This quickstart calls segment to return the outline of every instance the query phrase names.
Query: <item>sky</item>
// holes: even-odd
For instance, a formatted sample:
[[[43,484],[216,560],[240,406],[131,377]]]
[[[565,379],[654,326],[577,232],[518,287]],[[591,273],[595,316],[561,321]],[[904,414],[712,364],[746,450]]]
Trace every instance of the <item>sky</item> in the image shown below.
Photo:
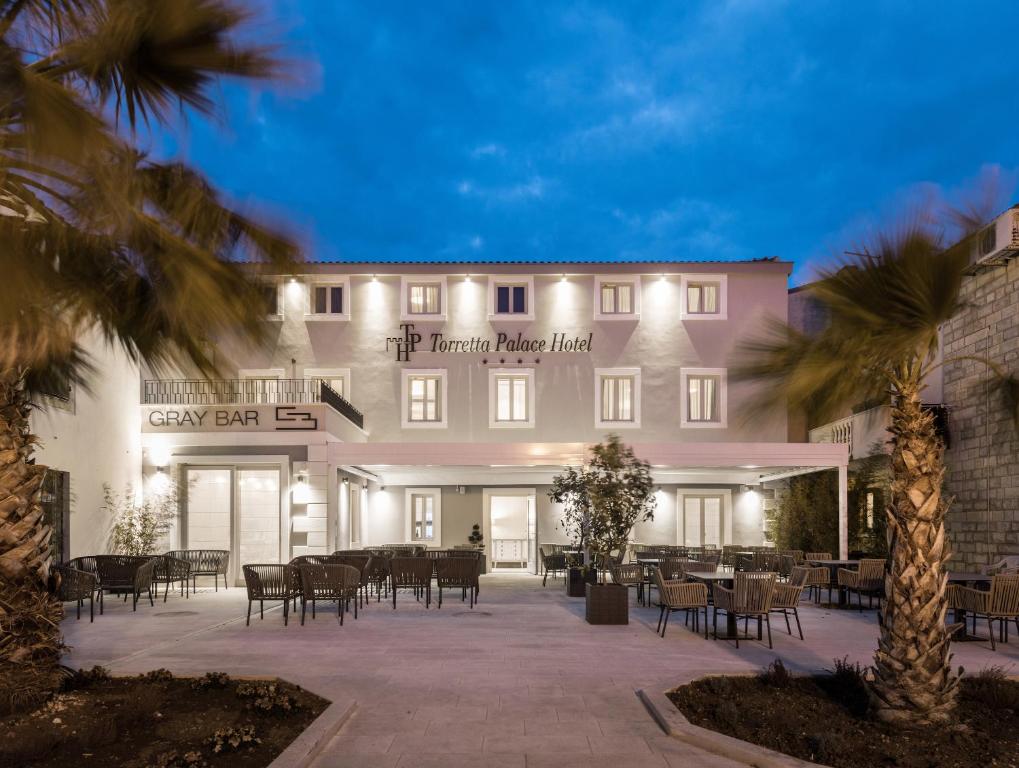
[[[791,284],[801,284],[869,230],[920,200],[957,197],[982,180],[993,179],[1001,208],[1015,202],[1019,162],[1019,65],[1011,40],[1019,26],[1019,2],[798,2],[734,0],[614,3],[540,2],[348,2],[344,0],[273,0],[249,34],[280,41],[283,54],[296,63],[288,83],[266,87],[221,85],[222,111],[213,121],[190,116],[178,136],[150,138],[154,155],[183,157],[201,168],[233,201],[298,232],[311,260],[726,260],[776,256],[796,263]]]

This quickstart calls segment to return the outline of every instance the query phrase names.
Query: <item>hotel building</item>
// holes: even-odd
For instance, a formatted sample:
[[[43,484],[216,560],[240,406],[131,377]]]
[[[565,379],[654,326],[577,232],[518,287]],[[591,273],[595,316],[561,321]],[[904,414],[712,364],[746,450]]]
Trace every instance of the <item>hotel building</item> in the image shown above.
[[[70,555],[104,550],[109,515],[102,509],[101,484],[133,481],[148,492],[177,482],[181,495],[174,547],[229,549],[235,579],[243,562],[285,561],[294,556],[401,542],[443,547],[465,544],[474,523],[484,532],[488,568],[536,571],[539,543],[565,541],[557,509],[546,496],[552,478],[565,465],[583,462],[588,445],[616,432],[653,466],[658,498],[654,521],[636,526],[632,538],[641,543],[763,544],[762,483],[820,469],[838,469],[842,550],[846,550],[846,444],[792,440],[787,412],[746,413],[753,387],[729,380],[728,371],[737,341],[758,330],[766,316],[787,319],[789,263],[766,259],[740,262],[597,263],[310,263],[298,274],[265,279],[272,343],[256,350],[228,338],[216,341],[216,361],[231,378],[215,381],[149,375],[95,344],[106,374],[93,390],[38,412],[35,425],[44,442],[38,460],[65,472],[62,493],[75,501],[63,535]]]

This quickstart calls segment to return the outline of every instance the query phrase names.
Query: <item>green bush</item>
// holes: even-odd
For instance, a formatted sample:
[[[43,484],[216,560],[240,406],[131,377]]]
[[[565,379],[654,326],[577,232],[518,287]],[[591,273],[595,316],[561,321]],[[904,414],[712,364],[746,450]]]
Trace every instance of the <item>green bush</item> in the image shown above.
[[[248,700],[246,707],[262,714],[272,714],[287,715],[297,710],[299,706],[295,698],[285,691],[278,683],[272,682],[240,683],[236,690],[238,696]]]
[[[253,747],[261,743],[261,739],[256,734],[255,725],[247,724],[237,728],[230,727],[218,730],[208,740],[208,746],[214,754],[219,754],[239,751],[241,749]]]

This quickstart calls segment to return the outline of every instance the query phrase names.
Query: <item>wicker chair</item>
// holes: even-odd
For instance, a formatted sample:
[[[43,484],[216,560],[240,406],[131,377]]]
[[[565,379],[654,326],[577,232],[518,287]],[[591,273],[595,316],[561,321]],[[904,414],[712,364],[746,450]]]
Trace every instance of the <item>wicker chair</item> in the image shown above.
[[[156,587],[156,593],[158,597],[158,584],[164,584],[164,603],[166,601],[170,585],[179,583],[181,596],[189,597],[190,589],[191,566],[187,561],[167,555],[159,556],[154,572],[153,583]]]
[[[350,602],[353,601],[353,610],[355,621],[358,616],[358,603],[357,599],[360,585],[361,572],[354,566],[338,564],[305,564],[296,567],[300,575],[301,589],[301,625],[304,625],[307,606],[310,601],[312,609],[312,618],[316,619],[316,603],[321,600],[337,602],[337,612],[342,627],[344,621],[344,615]]]
[[[814,596],[815,602],[820,603],[821,589],[827,589],[829,602],[831,602],[831,596],[833,585],[831,581],[831,572],[829,568],[824,566],[806,566],[802,567],[807,571],[805,586],[809,592],[813,592]]]
[[[994,574],[991,578],[991,587],[989,591],[978,590],[960,585],[952,585],[949,589],[949,606],[967,611],[972,616],[975,633],[977,617],[983,617],[987,622],[992,651],[996,649],[993,627],[995,621],[999,622],[999,641],[1008,642],[1008,621],[1014,621],[1019,631],[1019,573]]]
[[[862,596],[865,592],[868,596],[868,607],[873,607],[873,596],[878,595],[878,608],[884,595],[885,561],[880,559],[864,559],[860,561],[858,570],[852,570],[840,568],[837,573],[838,588],[857,593],[858,607],[862,611]]]
[[[640,604],[643,604],[644,592],[644,566],[638,563],[614,565],[610,570],[611,576],[613,583],[636,589],[637,599]]]
[[[561,552],[542,553],[543,586],[547,584],[547,579],[550,573],[555,578],[559,575],[565,578],[567,566],[567,555]]]
[[[708,615],[708,594],[706,585],[699,582],[687,582],[680,580],[663,579],[661,569],[655,568],[652,574],[659,593],[660,613],[657,632],[664,638],[669,617],[672,612],[680,610],[686,611],[689,623],[690,612],[693,611],[694,625],[694,632],[699,631],[699,610],[704,609],[705,639],[707,635]]]
[[[150,604],[154,606],[152,587],[154,571],[159,559],[158,557],[117,555],[93,555],[99,583],[99,599],[101,616],[104,611],[104,593],[122,594],[126,600],[129,594],[132,598],[132,610],[136,610],[138,601],[142,594],[147,594]]]
[[[433,562],[427,558],[419,557],[393,557],[390,561],[390,585],[392,590],[393,606],[395,611],[397,600],[397,593],[399,589],[411,589],[418,601],[424,595],[426,608],[430,607],[431,591],[431,581],[433,566]]]
[[[831,552],[806,552],[804,555],[804,560],[808,562],[813,561],[817,561],[832,560],[832,556]]]
[[[470,608],[473,609],[474,605],[477,600],[480,560],[476,558],[458,557],[444,557],[436,561],[435,565],[436,581],[438,589],[438,609],[442,607],[444,589],[460,589],[462,593],[462,601],[469,599]]]
[[[188,562],[191,569],[192,591],[196,591],[196,577],[201,576],[213,576],[215,591],[218,591],[218,579],[221,574],[224,580],[224,587],[228,589],[227,577],[230,554],[228,550],[180,550],[167,552],[166,555]]]
[[[667,581],[683,577],[684,571],[690,569],[691,562],[688,558],[672,557],[663,557],[659,559],[658,568],[662,573],[663,579]]]
[[[731,590],[715,584],[713,590],[713,634],[717,641],[717,624],[719,610],[736,619],[744,618],[745,622],[756,618],[758,625],[758,641],[762,637],[762,620],[767,626],[769,648],[773,648],[769,616],[777,577],[775,573],[761,572],[747,572],[734,574],[734,586]],[[738,632],[735,637],[736,648],[740,647]]]
[[[771,612],[781,613],[785,620],[788,632],[791,636],[791,628],[789,620],[789,612],[791,611],[796,621],[799,637],[803,640],[802,628],[798,615],[798,606],[811,569],[796,566],[792,570],[787,583],[777,583],[774,588],[774,593],[771,606]]]
[[[51,568],[51,583],[53,592],[61,602],[75,602],[77,610],[77,620],[81,619],[81,611],[85,598],[89,601],[90,622],[94,622],[94,608],[95,598],[98,591],[98,579],[96,574],[67,565],[56,565]]]
[[[264,602],[278,600],[282,602],[283,608],[284,624],[288,624],[290,601],[300,596],[300,575],[297,567],[287,564],[252,564],[243,566],[243,572],[248,599],[246,626],[250,625],[251,606],[256,599],[260,604],[260,618],[264,619]]]

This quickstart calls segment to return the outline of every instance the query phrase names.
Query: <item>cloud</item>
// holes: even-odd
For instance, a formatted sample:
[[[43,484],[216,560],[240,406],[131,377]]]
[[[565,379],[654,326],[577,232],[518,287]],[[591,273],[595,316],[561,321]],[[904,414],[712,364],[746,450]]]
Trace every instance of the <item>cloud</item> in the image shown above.
[[[541,200],[545,195],[549,185],[548,181],[540,175],[535,175],[524,181],[507,185],[481,186],[468,179],[460,180],[456,186],[457,192],[464,197],[475,198],[494,203],[512,203],[529,200]]]
[[[503,145],[496,143],[486,143],[474,147],[470,152],[470,156],[474,159],[479,159],[487,157],[504,157],[506,154],[506,149]]]

